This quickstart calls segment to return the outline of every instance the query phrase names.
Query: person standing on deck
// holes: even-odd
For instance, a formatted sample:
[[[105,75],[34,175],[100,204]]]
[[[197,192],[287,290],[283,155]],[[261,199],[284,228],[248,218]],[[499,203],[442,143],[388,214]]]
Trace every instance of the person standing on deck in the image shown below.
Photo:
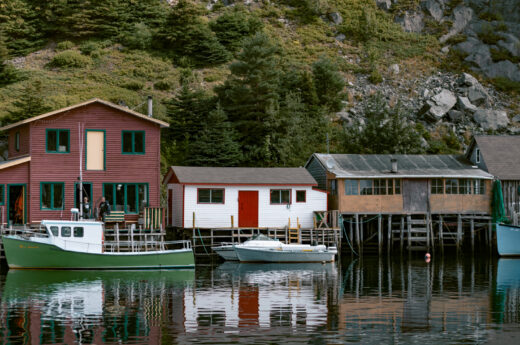
[[[101,201],[99,207],[99,214],[103,222],[105,221],[105,217],[110,214],[110,206],[108,200],[107,202],[104,196],[101,199]]]
[[[88,198],[85,195],[83,203],[82,215],[83,219],[90,219],[91,217],[91,210]]]

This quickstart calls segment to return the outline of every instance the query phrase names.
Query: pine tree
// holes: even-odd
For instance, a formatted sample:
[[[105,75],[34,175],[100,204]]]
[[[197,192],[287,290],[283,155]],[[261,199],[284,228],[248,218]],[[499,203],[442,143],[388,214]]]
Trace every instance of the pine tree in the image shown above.
[[[13,82],[17,80],[18,74],[15,68],[11,65],[5,63],[9,55],[8,50],[6,46],[2,32],[0,32],[0,86],[2,86]]]
[[[270,160],[270,146],[268,137],[270,133],[271,124],[276,117],[278,107],[280,76],[279,48],[271,42],[268,36],[262,33],[258,33],[254,37],[245,40],[243,49],[237,57],[237,61],[233,62],[230,66],[231,73],[224,84],[216,89],[219,99],[224,110],[228,115],[230,120],[239,134],[239,141],[244,151],[245,164],[252,165],[268,165]]]
[[[43,45],[44,30],[42,28],[40,14],[37,9],[37,6],[32,6],[28,1],[20,0],[2,0],[0,3],[0,29],[4,34],[6,38],[6,44],[8,48],[13,54],[22,55],[34,50]]]
[[[342,101],[346,95],[342,92],[345,85],[343,78],[339,73],[337,66],[327,58],[322,57],[312,65],[312,69],[315,88],[318,97],[321,105],[327,106],[331,111],[336,112],[341,110],[342,106]]]
[[[39,80],[34,80],[27,84],[19,98],[12,103],[18,108],[15,110],[9,111],[9,115],[5,118],[7,123],[13,123],[24,120],[31,117],[49,112],[52,108],[46,104],[42,92],[42,82]]]
[[[186,160],[186,165],[201,166],[237,166],[241,163],[242,156],[239,145],[235,140],[236,134],[227,120],[227,116],[219,105],[215,110],[211,111],[208,116],[201,132],[196,135],[196,139],[190,143],[189,155]]]
[[[210,27],[215,33],[220,43],[226,47],[229,51],[236,52],[241,48],[243,39],[253,35],[262,28],[262,22],[257,17],[252,15],[245,11],[243,7],[239,6],[236,6],[221,15],[215,20],[210,23]]]

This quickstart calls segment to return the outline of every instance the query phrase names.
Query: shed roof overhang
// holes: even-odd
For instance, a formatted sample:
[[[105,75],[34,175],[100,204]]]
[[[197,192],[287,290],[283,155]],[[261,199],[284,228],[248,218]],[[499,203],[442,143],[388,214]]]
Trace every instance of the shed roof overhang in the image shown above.
[[[0,170],[8,168],[21,164],[26,163],[31,161],[31,157],[30,156],[26,156],[24,157],[18,158],[11,160],[5,161],[0,163]]]
[[[8,130],[22,125],[36,121],[64,112],[92,104],[97,103],[104,105],[142,119],[148,121],[155,123],[163,127],[169,127],[169,124],[163,121],[145,115],[125,107],[117,105],[113,103],[96,98],[84,102],[67,107],[56,110],[43,114],[36,116],[2,127],[0,127],[0,131]]]

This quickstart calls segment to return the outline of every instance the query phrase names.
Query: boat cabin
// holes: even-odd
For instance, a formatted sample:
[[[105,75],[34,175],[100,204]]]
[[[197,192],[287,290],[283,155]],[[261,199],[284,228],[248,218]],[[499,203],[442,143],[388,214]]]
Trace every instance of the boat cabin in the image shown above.
[[[72,251],[87,253],[103,253],[103,235],[104,237],[103,223],[99,222],[83,221],[78,222],[62,221],[53,221],[45,220],[41,222],[41,226],[45,228],[49,237],[45,240],[41,238],[31,239],[37,241],[55,245],[62,249]]]

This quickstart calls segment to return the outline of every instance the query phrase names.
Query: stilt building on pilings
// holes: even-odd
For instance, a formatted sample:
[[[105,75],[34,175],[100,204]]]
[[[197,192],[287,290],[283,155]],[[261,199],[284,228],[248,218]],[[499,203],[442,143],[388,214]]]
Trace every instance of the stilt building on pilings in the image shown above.
[[[360,251],[374,249],[379,251],[396,249],[405,250],[430,250],[437,246],[442,249],[446,246],[455,246],[459,249],[466,243],[473,249],[479,244],[492,245],[491,221],[492,175],[474,165],[462,155],[369,155],[347,154],[323,154],[315,153],[305,166],[318,183],[318,188],[328,190],[328,210],[338,210],[343,231],[344,243],[350,243],[353,250]]]

